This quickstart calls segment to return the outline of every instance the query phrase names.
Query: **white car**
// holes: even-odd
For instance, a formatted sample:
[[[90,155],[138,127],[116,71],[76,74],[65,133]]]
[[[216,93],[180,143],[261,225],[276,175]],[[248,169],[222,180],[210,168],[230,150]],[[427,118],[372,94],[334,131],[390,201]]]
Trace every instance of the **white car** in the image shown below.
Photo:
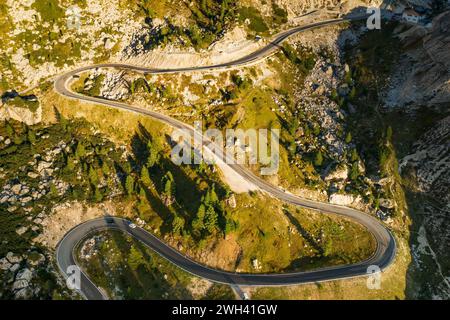
[[[130,223],[129,226],[131,229],[135,229],[136,228],[136,224],[132,223]]]

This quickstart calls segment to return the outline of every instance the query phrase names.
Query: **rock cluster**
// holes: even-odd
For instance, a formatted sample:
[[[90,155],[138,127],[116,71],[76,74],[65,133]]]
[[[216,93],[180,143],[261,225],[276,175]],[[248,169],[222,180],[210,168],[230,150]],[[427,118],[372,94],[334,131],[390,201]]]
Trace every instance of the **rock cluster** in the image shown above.
[[[69,188],[68,184],[60,180],[55,179],[53,175],[55,171],[60,170],[54,164],[55,157],[62,152],[66,145],[62,140],[59,144],[51,148],[43,155],[35,154],[32,160],[28,163],[27,172],[28,183],[17,179],[12,180],[5,184],[0,191],[0,204],[7,205],[8,212],[15,212],[19,207],[23,207],[26,212],[31,210],[30,206],[34,201],[38,200],[50,192],[51,187],[55,187],[57,194],[62,194]],[[20,234],[24,234],[28,229],[23,226],[16,231]],[[37,230],[38,226],[33,226],[32,229]],[[45,139],[45,136],[40,137]]]
[[[80,258],[85,260],[89,260],[90,259],[98,254],[99,245],[103,242],[104,242],[104,238],[101,236],[96,236],[86,240],[83,244],[83,245],[80,250]]]
[[[31,250],[24,255],[15,254],[12,252],[8,252],[6,256],[0,259],[0,273],[4,280],[3,284],[13,293],[15,299],[28,299],[39,292],[40,288],[32,283],[35,277],[37,268],[43,267],[47,259],[44,255],[36,251]]]

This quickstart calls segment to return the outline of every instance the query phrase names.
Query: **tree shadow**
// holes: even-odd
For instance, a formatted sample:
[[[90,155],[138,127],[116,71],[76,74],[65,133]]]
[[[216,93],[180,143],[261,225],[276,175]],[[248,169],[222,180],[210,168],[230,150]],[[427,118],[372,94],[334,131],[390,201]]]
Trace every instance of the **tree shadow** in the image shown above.
[[[283,211],[286,216],[289,220],[291,224],[295,226],[296,229],[303,238],[307,241],[309,245],[313,248],[322,256],[324,252],[323,249],[317,242],[314,238],[307,230],[303,228],[296,218],[286,209],[283,209]]]
[[[102,271],[98,270],[97,278],[103,278],[108,281],[106,278],[114,277],[114,287],[119,289],[122,293],[122,297],[128,300],[148,300],[171,299],[193,299],[191,294],[184,285],[178,283],[172,284],[166,279],[166,275],[164,269],[160,269],[160,266],[148,252],[148,250],[152,250],[136,239],[131,238],[131,241],[127,240],[128,236],[117,230],[108,231],[110,238],[118,249],[120,255],[120,259],[123,263],[120,268],[107,264],[102,258]],[[132,246],[138,251],[138,255],[142,256],[142,261],[135,269],[131,267],[129,263],[131,249]],[[103,272],[108,269],[110,272]]]

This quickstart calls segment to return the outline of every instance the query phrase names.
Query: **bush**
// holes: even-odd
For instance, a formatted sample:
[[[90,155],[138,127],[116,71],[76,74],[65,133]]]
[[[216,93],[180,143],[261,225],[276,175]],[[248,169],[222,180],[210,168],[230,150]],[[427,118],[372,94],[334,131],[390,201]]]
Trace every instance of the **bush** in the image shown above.
[[[317,151],[319,152],[316,152],[314,160],[314,165],[318,167],[320,167],[323,163],[323,156],[321,151]]]
[[[355,161],[354,163],[353,161],[350,172],[350,176],[349,176],[351,180],[355,181],[359,176],[359,174],[358,161]]]
[[[345,141],[347,144],[351,142],[352,141],[352,137],[351,132],[348,132],[346,136]]]
[[[300,72],[304,75],[308,74],[314,67],[316,63],[316,57],[314,53],[304,48],[295,49],[286,42],[282,47],[282,51],[285,56],[289,60],[298,67]]]
[[[260,13],[256,8],[252,7],[244,7],[239,10],[239,20],[242,24],[243,23],[248,19],[250,21],[249,28],[253,31],[258,33],[262,33],[268,31],[269,29],[263,18],[262,18]]]
[[[288,22],[287,15],[287,11],[282,8],[275,3],[272,3],[272,7],[274,15],[273,18],[274,23],[278,24],[282,24]]]

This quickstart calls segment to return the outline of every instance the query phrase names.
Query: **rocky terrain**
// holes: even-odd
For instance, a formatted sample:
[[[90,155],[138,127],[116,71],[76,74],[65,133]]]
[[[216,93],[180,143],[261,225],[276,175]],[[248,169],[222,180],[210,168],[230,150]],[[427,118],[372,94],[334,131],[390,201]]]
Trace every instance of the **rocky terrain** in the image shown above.
[[[56,75],[76,65],[89,64],[109,56],[113,56],[129,43],[132,36],[142,25],[142,19],[128,19],[134,16],[133,12],[128,8],[121,8],[116,2],[101,0],[89,0],[79,6],[77,1],[37,0],[15,1],[9,0],[1,7],[2,13],[0,20],[1,29],[0,42],[3,48],[8,48],[2,56],[2,83],[5,89],[21,89],[37,85],[39,81]],[[50,38],[45,38],[43,34],[51,34]]]
[[[417,297],[423,296],[448,299],[450,295],[449,277],[450,273],[450,259],[448,247],[450,232],[448,221],[450,214],[450,198],[449,194],[450,180],[450,120],[449,116],[450,106],[450,66],[448,56],[450,49],[450,13],[446,12],[434,18],[432,30],[426,30],[416,27],[407,30],[397,29],[397,35],[406,49],[393,73],[385,99],[387,112],[399,112],[406,120],[406,125],[398,130],[417,138],[409,139],[409,147],[400,146],[399,170],[408,182],[408,189],[411,194],[409,202],[413,219],[413,230],[419,234],[412,239],[415,264],[413,268],[436,275],[434,283],[438,288],[426,283],[419,289],[415,288]]]
[[[108,0],[88,0],[81,5],[76,1],[42,0],[28,0],[18,1],[8,0],[1,9],[0,26],[0,44],[7,49],[1,58],[1,90],[29,88],[39,84],[40,80],[46,79],[78,66],[103,61],[124,61],[141,65],[167,67],[200,65],[223,62],[224,52],[227,58],[238,57],[255,50],[263,44],[247,39],[243,26],[230,25],[228,32],[222,32],[209,44],[214,44],[207,51],[188,48],[180,37],[168,37],[172,40],[152,44],[151,38],[157,38],[169,28],[188,28],[192,23],[193,15],[189,10],[189,4],[184,3],[175,13],[172,1],[164,0],[161,5],[163,9],[154,10],[149,21],[132,1],[120,3]],[[239,2],[238,6],[255,6],[266,20],[273,16],[274,3],[287,12],[287,22],[295,24],[297,16],[316,9],[346,12],[357,6],[366,5],[364,1],[347,1],[343,4],[334,0],[284,1],[273,1]],[[50,34],[49,38],[42,37],[46,33]],[[148,49],[150,43],[152,51]]]
[[[152,152],[151,142],[143,148],[135,135],[132,146],[117,148],[94,129],[67,131],[67,121],[63,117],[56,126],[43,124],[43,107],[36,96],[11,91],[29,88],[44,97],[52,92],[51,85],[40,82],[75,67],[105,61],[118,61],[164,68],[220,63],[250,53],[264,45],[273,34],[291,25],[350,11],[359,5],[379,5],[381,1],[242,1],[237,8],[238,14],[223,20],[224,31],[203,29],[205,42],[198,42],[190,27],[199,23],[187,4],[175,16],[172,1],[161,1],[163,7],[144,14],[131,5],[104,0],[88,0],[81,6],[80,26],[73,30],[67,23],[67,15],[73,14],[75,1],[7,0],[0,12],[0,46],[7,48],[0,58],[2,101],[0,105],[0,119],[5,125],[0,134],[0,222],[2,229],[0,251],[0,273],[4,290],[0,290],[0,298],[58,298],[60,279],[52,266],[52,250],[62,235],[78,223],[105,213],[123,212],[134,217],[139,225],[148,226],[176,248],[209,265],[232,270],[241,263],[242,270],[269,271],[290,265],[295,244],[279,244],[285,260],[273,257],[269,248],[260,255],[245,236],[254,232],[254,224],[266,227],[258,218],[247,219],[263,200],[251,198],[256,204],[246,204],[247,196],[223,193],[215,205],[226,225],[218,238],[189,239],[192,219],[201,208],[193,207],[186,188],[191,187],[203,201],[218,175],[212,168],[179,172],[166,164],[159,167],[149,177],[142,159],[130,157],[129,148],[138,155]],[[362,209],[386,222],[403,238],[411,232],[410,246],[413,262],[410,267],[408,298],[449,298],[450,258],[448,254],[450,202],[449,190],[450,172],[449,116],[450,96],[450,16],[448,12],[435,17],[431,28],[398,24],[394,31],[395,39],[401,43],[401,54],[389,74],[386,87],[381,88],[380,116],[394,131],[392,141],[383,141],[384,146],[395,148],[407,197],[407,213],[394,189],[396,162],[387,163],[393,171],[383,172],[383,166],[369,172],[371,161],[364,158],[364,149],[353,135],[350,118],[361,112],[354,100],[365,95],[356,84],[357,75],[345,56],[347,46],[359,47],[361,39],[370,32],[363,25],[331,27],[304,33],[289,40],[279,53],[257,65],[230,71],[144,77],[124,71],[98,70],[84,76],[75,84],[77,92],[128,102],[168,114],[187,122],[208,118],[207,126],[223,128],[279,125],[284,130],[282,152],[285,162],[278,176],[269,178],[273,183],[303,196]],[[277,239],[300,237],[283,215],[284,208],[271,204],[282,224]],[[94,261],[101,249],[102,238],[87,240],[81,250],[81,259]],[[177,201],[166,186],[168,171],[183,177]],[[317,258],[306,242],[295,241],[296,248],[312,261]],[[336,231],[330,225],[326,232],[315,229],[315,221],[310,222],[319,242]],[[108,202],[116,196],[129,204],[119,210]],[[273,232],[255,235],[262,244],[269,243]],[[175,228],[174,221],[182,224],[183,232],[164,233],[160,230]],[[322,10],[310,20],[298,16],[313,9]],[[403,1],[429,7],[428,1]],[[234,233],[236,221],[242,222],[240,233]],[[42,286],[42,271],[51,279]],[[252,20],[260,20],[261,25],[252,25]],[[44,9],[49,2],[55,10]],[[253,18],[239,19],[247,13]],[[190,6],[200,5],[194,0]]]
[[[425,106],[430,110],[445,111],[450,102],[450,89],[449,76],[450,64],[447,54],[450,50],[449,36],[450,30],[450,22],[448,13],[443,13],[434,19],[432,29],[428,30],[420,26],[414,27],[404,30],[404,26],[395,30],[399,38],[406,47],[410,47],[399,62],[399,67],[393,76],[390,82],[390,87],[386,95],[386,108],[401,108],[408,112],[414,112],[418,107]]]
[[[47,299],[72,296],[67,291],[61,290],[61,279],[53,264],[54,256],[51,249],[65,232],[76,223],[66,215],[61,224],[57,223],[54,207],[69,200],[85,201],[89,202],[89,188],[81,187],[87,177],[80,166],[80,159],[71,158],[76,154],[86,156],[86,149],[76,142],[76,135],[74,131],[68,134],[64,130],[68,124],[64,119],[62,125],[53,125],[47,126],[40,124],[31,126],[15,121],[3,121],[0,130],[0,223],[2,230],[0,237],[0,272],[2,283],[1,297],[5,299],[13,298],[20,299]],[[117,176],[113,176],[111,181],[94,180],[95,182],[104,183],[102,188],[109,184],[108,194],[112,196],[121,192],[113,182]],[[98,149],[101,145],[93,141],[91,136],[85,140],[90,130],[85,131],[79,141],[85,141],[87,149],[92,142]],[[78,210],[77,215],[83,217],[84,208],[80,205],[72,208]],[[71,129],[80,130],[84,126],[79,123]],[[91,169],[91,177],[96,176]],[[77,184],[80,188],[74,192]],[[104,197],[97,191],[98,197]],[[85,218],[89,218],[88,212]]]
[[[13,299],[29,299],[33,297],[38,297],[40,292],[42,289],[37,274],[41,268],[49,272],[53,271],[51,267],[48,263],[48,257],[37,251],[30,249],[27,253],[21,255],[10,252],[0,259],[0,272],[2,272],[2,285],[10,288],[9,292],[2,290],[0,294],[0,298],[3,299],[8,298],[8,294],[12,294]]]
[[[243,79],[247,79],[270,93],[270,109],[266,112],[275,114],[288,123],[294,123],[296,128],[289,149],[295,145],[295,156],[288,160],[290,167],[303,172],[304,178],[314,181],[309,188],[303,188],[293,183],[288,187],[292,191],[307,197],[324,200],[324,194],[332,203],[351,206],[374,213],[376,211],[371,198],[378,197],[385,205],[380,214],[389,216],[393,208],[386,195],[378,193],[380,178],[369,177],[365,175],[365,164],[359,157],[354,155],[356,147],[347,128],[347,120],[349,113],[355,112],[350,102],[348,110],[344,110],[340,104],[351,96],[354,89],[346,78],[351,73],[349,65],[344,62],[343,56],[344,46],[351,44],[357,44],[359,36],[368,30],[364,27],[357,29],[348,29],[340,27],[330,27],[323,30],[307,32],[292,38],[288,42],[292,49],[312,58],[311,65],[307,71],[295,70],[295,64],[283,61],[281,56],[272,57],[256,66],[249,67],[235,72]],[[76,85],[78,92],[92,95],[92,88],[96,88],[96,95],[109,99],[131,102],[144,108],[166,113],[192,123],[203,113],[215,108],[221,109],[229,103],[221,93],[221,88],[234,87],[232,72],[214,71],[206,73],[190,73],[180,77],[161,75],[148,76],[144,79],[140,75],[112,70],[97,70],[80,79],[81,83]],[[239,105],[239,96],[234,103],[237,107],[228,109],[236,114],[228,119],[228,126],[234,126],[253,116],[249,111]],[[277,83],[284,73],[292,73],[296,85],[291,87],[292,93],[288,95],[274,87],[287,85],[283,83]],[[312,164],[311,156],[319,153],[328,159],[325,166],[319,165],[314,169],[304,168],[307,159]],[[356,189],[352,183],[357,177],[361,177],[362,182]],[[287,178],[280,175],[274,184]],[[276,63],[284,63],[283,68]],[[248,94],[247,90],[241,96]]]

